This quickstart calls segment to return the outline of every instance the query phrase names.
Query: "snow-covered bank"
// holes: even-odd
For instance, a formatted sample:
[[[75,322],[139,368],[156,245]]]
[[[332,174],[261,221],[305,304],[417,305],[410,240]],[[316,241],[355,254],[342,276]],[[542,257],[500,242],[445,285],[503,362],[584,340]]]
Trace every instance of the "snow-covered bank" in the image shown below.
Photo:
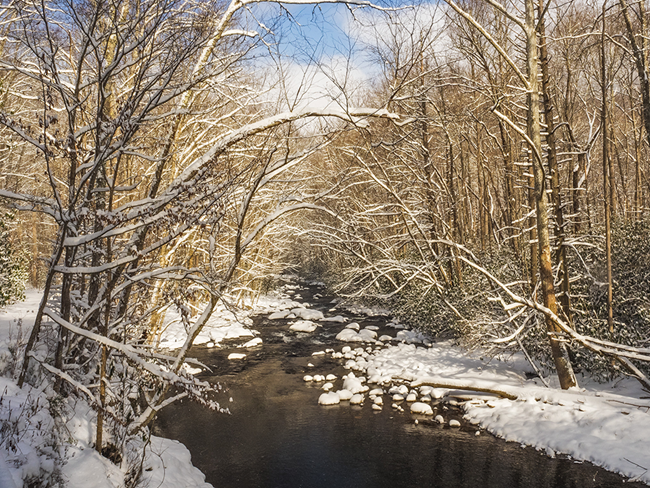
[[[423,397],[428,403],[434,396],[427,385],[455,384],[468,390],[441,390],[444,395],[461,397],[466,419],[509,441],[532,446],[552,457],[557,453],[563,453],[578,461],[588,461],[635,480],[650,483],[650,395],[642,390],[634,380],[621,380],[606,384],[599,384],[583,377],[580,381],[581,387],[566,391],[560,390],[554,378],[548,378],[552,388],[543,387],[538,379],[525,379],[530,367],[520,357],[508,362],[486,361],[478,356],[471,356],[448,341],[424,347],[403,343],[370,352],[357,349],[356,359],[347,359],[346,367],[368,376],[368,382],[383,385],[387,394],[387,386],[403,383],[404,389],[412,394],[411,402]],[[469,390],[473,388],[498,390],[512,396],[515,400],[472,394]]]
[[[26,300],[0,310],[0,369],[7,377],[0,377],[0,486],[10,488],[26,486],[37,480],[48,480],[50,484],[43,486],[64,486],[68,488],[116,488],[124,486],[125,473],[122,469],[97,453],[93,447],[95,430],[95,415],[85,402],[57,399],[50,386],[44,383],[39,389],[26,385],[20,390],[11,374],[12,357],[16,341],[27,337],[33,325],[42,292],[33,289],[26,292]],[[189,451],[179,442],[152,436],[143,465],[143,486],[162,488],[211,488],[200,471],[192,466]]]
[[[222,303],[218,304],[212,316],[194,341],[194,345],[207,345],[211,347],[219,347],[223,340],[254,337],[259,333],[249,328],[253,322],[251,316],[277,312],[276,318],[293,318],[300,317],[306,320],[318,319],[323,314],[307,309],[305,304],[295,301],[283,293],[272,293],[261,297],[253,303],[248,303],[239,309],[227,307]],[[175,349],[183,345],[187,337],[187,330],[178,311],[170,307],[166,312],[161,329],[156,337],[157,344],[162,348]],[[259,346],[259,341],[254,344]]]

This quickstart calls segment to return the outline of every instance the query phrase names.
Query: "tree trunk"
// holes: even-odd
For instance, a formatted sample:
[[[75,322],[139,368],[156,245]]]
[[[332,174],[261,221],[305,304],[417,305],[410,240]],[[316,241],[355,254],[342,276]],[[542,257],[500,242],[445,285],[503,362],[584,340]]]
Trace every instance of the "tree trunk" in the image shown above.
[[[538,45],[536,27],[536,10],[534,0],[526,0],[526,19],[525,24],[528,86],[527,105],[527,123],[528,135],[532,144],[533,160],[533,171],[535,187],[540,278],[543,295],[544,305],[554,313],[558,313],[554,285],[551,259],[547,201],[546,192],[545,174],[542,158],[539,90],[538,71]],[[578,385],[565,346],[557,337],[558,329],[550,317],[545,317],[546,323],[549,335],[552,353],[562,390]]]
[[[559,282],[560,290],[559,301],[562,313],[566,318],[569,324],[572,324],[570,296],[570,283],[566,249],[564,245],[565,237],[565,228],[562,201],[560,190],[560,173],[557,160],[557,153],[553,106],[550,95],[550,82],[544,20],[539,21],[540,57],[542,72],[542,89],[545,120],[547,127],[546,141],[548,148],[548,165],[551,176],[552,196],[555,218],[556,259],[559,270]],[[539,16],[543,15],[543,5],[541,1],[538,5]]]
[[[608,289],[607,298],[608,320],[608,327],[610,332],[614,332],[613,317],[613,296],[611,242],[611,218],[613,189],[611,185],[611,178],[610,174],[611,168],[609,161],[608,126],[607,101],[607,89],[608,85],[606,65],[605,48],[605,25],[606,1],[602,8],[601,58],[602,99],[601,112],[601,131],[603,139],[603,148],[602,152],[603,166],[603,182],[604,198],[605,220],[606,244],[606,254]]]

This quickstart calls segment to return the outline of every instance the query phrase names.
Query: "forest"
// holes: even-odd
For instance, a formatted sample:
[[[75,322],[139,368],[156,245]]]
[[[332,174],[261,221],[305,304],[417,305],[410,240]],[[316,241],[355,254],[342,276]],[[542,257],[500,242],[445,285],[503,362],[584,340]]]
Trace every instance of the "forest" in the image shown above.
[[[277,274],[288,271],[323,280],[339,295],[389,307],[406,324],[496,356],[522,351],[539,372],[555,371],[563,389],[579,385],[581,371],[607,380],[620,375],[635,377],[647,390],[650,355],[650,76],[648,17],[644,1],[614,0],[448,0],[411,5],[362,1],[84,0],[2,0],[0,14],[0,307],[20,299],[27,285],[44,291],[34,326],[7,371],[19,384],[49,382],[57,395],[79,397],[96,411],[96,449],[110,457],[103,435],[128,459],[130,440],[142,435],[161,408],[186,396],[215,409],[204,384],[183,370],[193,342],[220,304],[233,309],[274,288]],[[156,341],[168,309],[179,312],[188,334],[179,350],[163,350]],[[318,43],[335,36],[334,50]],[[139,464],[129,467],[137,481]]]

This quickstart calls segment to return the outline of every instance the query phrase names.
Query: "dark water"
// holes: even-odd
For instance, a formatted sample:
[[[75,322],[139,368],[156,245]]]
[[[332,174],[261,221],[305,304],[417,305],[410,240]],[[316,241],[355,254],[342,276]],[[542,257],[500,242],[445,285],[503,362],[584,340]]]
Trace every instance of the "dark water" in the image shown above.
[[[303,374],[346,374],[340,363],[327,355],[312,357],[310,353],[330,347],[340,350],[342,345],[333,339],[343,325],[327,323],[313,334],[291,333],[285,321],[269,321],[260,317],[254,326],[262,335],[264,346],[248,351],[245,361],[227,361],[231,348],[214,349],[196,348],[193,355],[213,369],[213,373],[202,374],[199,378],[223,385],[228,391],[218,395],[218,400],[228,405],[232,415],[214,413],[188,401],[172,406],[163,411],[155,426],[155,434],[180,440],[191,450],[193,464],[203,471],[215,488],[282,487],[293,488],[346,487],[508,487],[632,487],[645,485],[625,482],[623,478],[587,463],[579,463],[563,458],[551,459],[532,449],[498,439],[483,431],[476,437],[476,427],[463,422],[461,410],[440,404],[436,408],[448,420],[455,418],[462,422],[461,428],[451,428],[420,416],[418,425],[410,412],[399,413],[386,404],[381,412],[372,411],[370,401],[361,407],[344,404],[326,407],[318,406],[319,386],[303,383]],[[312,290],[300,290],[303,300],[314,304],[313,308],[327,309],[329,300],[312,300]],[[383,324],[382,318],[352,317],[362,325]]]

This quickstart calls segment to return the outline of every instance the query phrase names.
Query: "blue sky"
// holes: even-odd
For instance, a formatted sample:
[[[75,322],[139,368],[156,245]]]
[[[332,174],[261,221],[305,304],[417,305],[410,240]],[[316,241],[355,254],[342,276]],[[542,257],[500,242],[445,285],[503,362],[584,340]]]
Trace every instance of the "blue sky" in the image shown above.
[[[350,47],[347,30],[352,19],[348,8],[339,4],[324,4],[322,5],[289,5],[285,6],[288,15],[284,15],[282,24],[281,49],[284,55],[296,55],[299,59],[308,57],[315,54],[316,58],[347,54]]]

